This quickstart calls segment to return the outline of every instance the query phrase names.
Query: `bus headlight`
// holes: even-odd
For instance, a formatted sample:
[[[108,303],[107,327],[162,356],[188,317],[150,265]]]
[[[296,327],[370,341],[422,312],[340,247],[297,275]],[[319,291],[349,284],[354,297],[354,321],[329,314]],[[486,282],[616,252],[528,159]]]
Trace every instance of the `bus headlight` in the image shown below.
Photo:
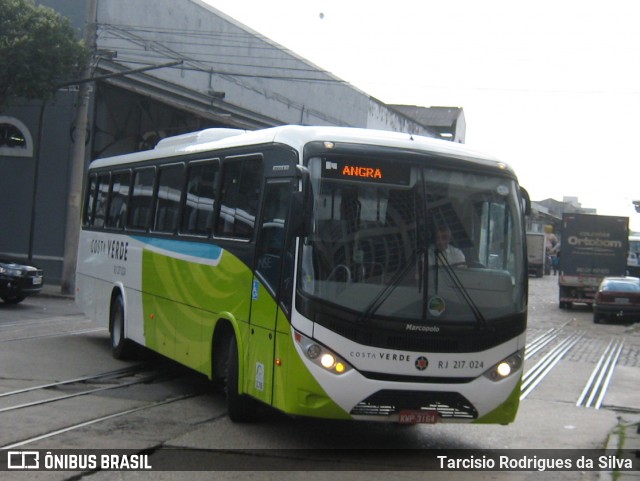
[[[317,365],[322,367],[328,371],[337,374],[343,374],[352,368],[339,356],[325,347],[319,344],[313,340],[295,331],[294,337],[306,357]]]
[[[307,348],[305,352],[305,353],[309,359],[315,359],[321,356],[322,350],[319,345],[315,344],[310,344]]]
[[[327,369],[331,369],[336,363],[335,359],[333,355],[329,353],[324,353],[320,359],[320,364]]]
[[[517,352],[497,363],[484,373],[484,376],[493,381],[499,381],[508,377],[519,370],[522,367],[524,355],[524,349]]]

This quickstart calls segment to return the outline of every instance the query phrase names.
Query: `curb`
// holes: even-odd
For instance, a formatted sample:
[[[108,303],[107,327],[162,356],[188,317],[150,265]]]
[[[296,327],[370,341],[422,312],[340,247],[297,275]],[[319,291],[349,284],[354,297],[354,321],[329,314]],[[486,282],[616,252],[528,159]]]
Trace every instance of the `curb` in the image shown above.
[[[61,286],[57,285],[47,285],[45,284],[40,292],[35,295],[41,297],[58,298],[62,298],[72,300],[76,298],[73,294],[66,294],[61,292]]]
[[[634,463],[640,463],[640,414],[629,414],[625,413],[618,416],[618,424],[610,434],[605,444],[605,449],[617,451],[620,450],[635,450],[636,459]],[[640,472],[636,471],[634,472],[613,470],[615,471],[604,471],[600,472],[599,479],[605,481],[611,481],[640,480]]]

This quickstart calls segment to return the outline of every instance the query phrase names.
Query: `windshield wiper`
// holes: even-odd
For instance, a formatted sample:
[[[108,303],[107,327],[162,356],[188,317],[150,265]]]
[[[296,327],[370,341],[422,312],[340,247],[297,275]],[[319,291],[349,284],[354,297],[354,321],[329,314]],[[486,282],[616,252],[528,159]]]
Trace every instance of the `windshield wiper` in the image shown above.
[[[446,256],[441,251],[436,250],[435,254],[436,284],[435,289],[437,294],[437,282],[439,269],[438,266],[441,262],[445,271],[449,276],[460,295],[467,304],[476,319],[476,321],[482,328],[486,328],[488,324],[486,319],[483,315],[481,311],[477,306],[462,282],[457,275],[451,265],[446,258]]]
[[[395,289],[405,277],[410,267],[414,267],[419,255],[423,253],[424,249],[415,249],[402,269],[396,272],[390,281],[381,292],[364,310],[360,316],[356,319],[356,323],[361,323],[373,316],[375,313],[389,297]]]

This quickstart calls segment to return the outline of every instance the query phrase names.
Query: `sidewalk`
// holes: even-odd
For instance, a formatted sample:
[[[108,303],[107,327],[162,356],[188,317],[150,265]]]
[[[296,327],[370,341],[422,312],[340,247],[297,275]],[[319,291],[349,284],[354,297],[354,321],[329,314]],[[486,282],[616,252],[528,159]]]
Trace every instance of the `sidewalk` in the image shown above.
[[[41,291],[36,295],[46,297],[55,297],[73,299],[75,295],[71,294],[62,294],[60,285],[48,284],[46,282]]]
[[[640,472],[638,468],[640,465],[640,414],[634,413],[622,413],[619,417],[619,421],[618,425],[610,434],[606,444],[606,449],[615,450],[622,450],[620,449],[635,451],[635,457],[633,461],[636,471],[633,472],[625,471],[601,472],[600,477],[601,480],[629,481],[634,480],[640,480]]]

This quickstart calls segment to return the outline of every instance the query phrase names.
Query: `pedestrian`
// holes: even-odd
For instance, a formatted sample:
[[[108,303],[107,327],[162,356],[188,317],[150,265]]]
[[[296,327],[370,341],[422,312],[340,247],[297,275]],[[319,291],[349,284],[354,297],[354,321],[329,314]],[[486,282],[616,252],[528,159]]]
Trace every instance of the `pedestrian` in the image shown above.
[[[553,274],[554,276],[558,274],[560,259],[560,250],[558,249],[552,257],[552,262]]]

